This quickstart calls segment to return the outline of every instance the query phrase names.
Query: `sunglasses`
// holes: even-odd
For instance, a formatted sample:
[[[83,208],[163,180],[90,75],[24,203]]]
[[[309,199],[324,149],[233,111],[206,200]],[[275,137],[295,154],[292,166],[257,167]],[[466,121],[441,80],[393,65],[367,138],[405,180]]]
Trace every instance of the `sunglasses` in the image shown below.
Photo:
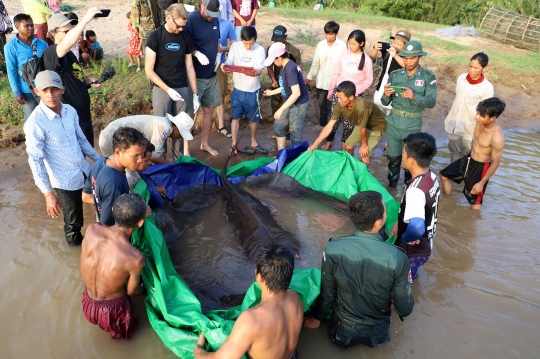
[[[183,25],[183,26],[177,24],[172,16],[171,19],[176,27],[176,29],[182,29],[182,30],[187,27],[187,25]]]
[[[68,33],[71,29],[67,30],[59,30],[53,31],[56,33],[64,33],[64,34]]]

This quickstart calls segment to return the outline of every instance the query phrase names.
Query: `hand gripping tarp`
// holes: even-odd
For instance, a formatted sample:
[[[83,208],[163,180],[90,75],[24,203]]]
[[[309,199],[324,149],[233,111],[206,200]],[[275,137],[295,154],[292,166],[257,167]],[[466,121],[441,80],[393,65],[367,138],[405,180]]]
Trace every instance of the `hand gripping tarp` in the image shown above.
[[[225,310],[216,310],[203,313],[199,302],[188,286],[176,272],[161,232],[155,225],[153,217],[146,219],[143,227],[136,230],[132,236],[132,243],[139,248],[146,258],[142,274],[147,291],[145,304],[151,325],[165,345],[178,356],[184,359],[193,358],[193,348],[200,332],[204,331],[210,350],[215,351],[220,347],[230,333],[236,319],[242,311],[256,305],[260,302],[261,291],[256,282],[249,288],[241,305]],[[365,165],[344,151],[334,152],[315,150],[311,155],[306,151],[308,143],[304,142],[298,145],[280,151],[276,159],[266,158],[243,162],[228,169],[227,173],[233,183],[237,182],[246,176],[252,176],[274,171],[280,171],[293,177],[301,183],[313,189],[330,195],[344,202],[351,196],[360,191],[373,190],[380,192],[387,207],[387,219],[386,226],[388,230],[397,220],[399,204],[367,170]],[[194,159],[184,158],[177,164],[153,166],[141,176],[145,181],[139,181],[134,191],[158,207],[161,200],[153,183],[164,185],[170,199],[178,191],[199,183],[212,183],[221,185],[217,171]],[[313,303],[319,294],[321,278],[320,270],[316,268],[295,270],[290,287],[298,293],[306,309]]]

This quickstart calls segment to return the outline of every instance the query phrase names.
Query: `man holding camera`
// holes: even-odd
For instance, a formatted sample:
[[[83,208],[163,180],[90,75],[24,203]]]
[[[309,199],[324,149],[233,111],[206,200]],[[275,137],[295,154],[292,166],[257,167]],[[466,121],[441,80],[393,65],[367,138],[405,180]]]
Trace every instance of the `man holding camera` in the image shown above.
[[[421,42],[415,41],[408,41],[403,50],[399,54],[403,59],[405,68],[391,72],[389,76],[389,82],[385,87],[381,103],[386,106],[392,103],[392,110],[386,118],[387,123],[386,132],[388,146],[387,153],[389,174],[388,174],[389,186],[396,188],[400,175],[400,170],[402,158],[403,141],[409,134],[421,132],[422,124],[422,113],[425,108],[432,108],[436,106],[437,92],[437,82],[433,72],[421,67],[419,63],[420,58],[428,54],[422,50]],[[405,182],[411,179],[411,173],[405,169]]]
[[[402,51],[406,43],[411,40],[411,33],[406,30],[399,30],[395,35],[390,37],[393,43],[379,41],[374,44],[374,46],[369,55],[373,60],[381,58],[383,59],[383,68],[376,87],[377,92],[379,90],[385,74],[389,74],[394,71],[404,67],[403,59],[397,54]]]

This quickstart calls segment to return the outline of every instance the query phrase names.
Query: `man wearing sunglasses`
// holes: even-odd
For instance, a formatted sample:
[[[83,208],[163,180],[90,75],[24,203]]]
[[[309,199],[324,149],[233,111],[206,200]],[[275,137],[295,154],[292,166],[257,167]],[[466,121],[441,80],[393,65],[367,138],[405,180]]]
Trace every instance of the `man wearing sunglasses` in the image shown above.
[[[196,77],[191,54],[195,50],[191,37],[185,30],[188,16],[187,12],[182,4],[171,4],[165,12],[165,23],[149,35],[145,52],[146,57],[145,66],[146,75],[154,85],[152,92],[153,115],[163,117],[169,114],[175,117],[181,112],[187,112],[189,98],[188,93],[188,81],[193,93],[193,100],[198,108],[198,97]],[[183,154],[190,156],[188,140],[176,139],[172,142],[172,152],[174,160]],[[163,158],[167,157],[167,148],[165,142]]]
[[[99,87],[100,85],[94,83],[98,80],[93,78],[84,78],[82,68],[77,60],[71,49],[79,40],[81,34],[88,23],[94,19],[95,15],[101,13],[99,7],[94,7],[89,9],[86,15],[80,20],[76,26],[73,26],[72,21],[64,15],[60,13],[55,14],[48,19],[49,37],[54,39],[54,44],[45,49],[43,53],[43,62],[45,69],[57,72],[59,74],[66,89],[62,97],[62,103],[70,105],[75,108],[79,117],[79,124],[86,138],[91,145],[94,146],[94,137],[90,109],[90,97],[88,93],[88,88],[93,87]]]

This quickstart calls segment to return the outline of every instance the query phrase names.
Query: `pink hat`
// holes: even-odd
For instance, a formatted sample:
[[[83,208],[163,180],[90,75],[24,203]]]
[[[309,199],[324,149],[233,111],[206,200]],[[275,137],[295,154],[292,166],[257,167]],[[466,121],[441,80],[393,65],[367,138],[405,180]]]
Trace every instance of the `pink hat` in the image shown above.
[[[272,44],[269,49],[268,52],[268,56],[264,63],[264,66],[268,66],[272,65],[272,64],[276,58],[281,56],[282,55],[286,52],[286,48],[285,44],[280,42],[275,42],[277,43]]]

